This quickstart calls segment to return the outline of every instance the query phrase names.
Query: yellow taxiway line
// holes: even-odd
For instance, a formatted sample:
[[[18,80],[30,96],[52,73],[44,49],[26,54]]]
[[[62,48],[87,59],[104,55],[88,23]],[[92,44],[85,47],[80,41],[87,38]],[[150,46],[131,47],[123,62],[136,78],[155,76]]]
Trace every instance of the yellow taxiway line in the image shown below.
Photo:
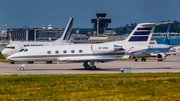
[[[0,74],[7,75],[15,75],[11,73],[6,73],[0,72]]]

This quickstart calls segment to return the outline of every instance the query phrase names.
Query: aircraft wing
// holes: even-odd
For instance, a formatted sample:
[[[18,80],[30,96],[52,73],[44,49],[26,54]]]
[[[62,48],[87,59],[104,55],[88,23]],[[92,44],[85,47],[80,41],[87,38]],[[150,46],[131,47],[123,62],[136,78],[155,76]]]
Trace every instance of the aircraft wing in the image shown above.
[[[164,53],[166,56],[174,54],[180,54],[180,52],[168,52]],[[152,58],[153,57],[156,57],[159,53],[151,53]]]
[[[168,52],[164,54],[168,55],[175,54],[180,54],[180,52]]]

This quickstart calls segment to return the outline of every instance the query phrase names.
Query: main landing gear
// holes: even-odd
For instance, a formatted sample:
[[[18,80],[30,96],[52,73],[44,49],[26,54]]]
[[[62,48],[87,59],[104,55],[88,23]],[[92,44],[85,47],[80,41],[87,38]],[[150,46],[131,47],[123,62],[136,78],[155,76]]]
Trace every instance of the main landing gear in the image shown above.
[[[94,65],[94,61],[90,61],[90,65],[88,65],[88,61],[85,61],[83,65],[84,66],[86,70],[96,70],[96,66]]]
[[[142,62],[147,60],[146,59],[144,56],[141,60]]]
[[[26,62],[22,62],[22,64],[20,68],[21,71],[23,71],[26,64]]]
[[[147,58],[143,57],[141,59],[142,63],[144,61],[146,61],[146,59]],[[138,60],[136,56],[135,58],[135,62],[139,61]]]

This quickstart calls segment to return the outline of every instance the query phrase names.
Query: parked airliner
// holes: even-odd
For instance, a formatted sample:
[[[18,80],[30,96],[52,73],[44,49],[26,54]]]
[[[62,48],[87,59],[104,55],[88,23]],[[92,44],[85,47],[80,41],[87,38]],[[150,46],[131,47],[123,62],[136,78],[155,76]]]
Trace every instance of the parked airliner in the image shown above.
[[[24,70],[27,61],[54,61],[52,60],[59,61],[69,61],[80,62],[84,62],[83,65],[86,69],[96,69],[95,62],[102,62],[116,60],[120,58],[128,58],[132,55],[131,54],[136,52],[148,49],[148,45],[150,41],[155,28],[155,26],[159,25],[160,24],[152,23],[139,23],[134,29],[131,33],[125,40],[121,41],[110,42],[98,44],[75,44],[71,45],[55,46],[47,46],[31,47],[27,47],[22,51],[18,53],[16,53],[6,58],[9,61],[22,61],[22,64],[20,70]],[[163,24],[168,24],[166,23],[160,23]],[[87,63],[90,62],[90,64]]]
[[[165,60],[168,55],[175,54],[179,54],[180,52],[170,52],[171,45],[169,45],[170,43],[170,29],[171,25],[169,25],[167,32],[167,33],[163,42],[159,44],[149,44],[148,49],[143,51],[137,52],[132,54],[132,57],[136,59],[134,60],[137,61],[139,60],[136,58],[141,57],[141,61],[146,61],[146,57],[156,57],[156,60],[159,61]]]
[[[35,42],[25,41],[24,42],[18,41],[12,41],[11,36],[10,34],[10,40],[11,40],[9,45],[6,46],[4,50],[3,48],[2,54],[6,57],[18,52],[22,49],[26,48],[27,47],[42,46],[47,46],[52,45],[50,46],[59,45],[66,45],[73,44],[70,41],[71,36],[72,32],[73,18],[70,18],[70,19],[61,37],[61,38],[58,39],[52,42],[42,42],[38,41],[40,42],[33,41]],[[47,63],[51,63],[53,61],[47,61]],[[14,61],[11,61],[12,64],[14,64]]]

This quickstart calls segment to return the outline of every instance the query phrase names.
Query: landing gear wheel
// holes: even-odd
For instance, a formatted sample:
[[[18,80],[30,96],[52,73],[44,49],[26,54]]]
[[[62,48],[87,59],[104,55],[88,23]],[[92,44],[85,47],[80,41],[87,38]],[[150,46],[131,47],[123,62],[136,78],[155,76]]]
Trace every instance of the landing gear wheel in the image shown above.
[[[139,61],[137,60],[139,59],[135,59],[135,62]]]
[[[20,70],[23,71],[24,69],[24,67],[21,67]]]
[[[33,61],[29,61],[28,64],[33,64],[34,62]]]
[[[146,58],[144,58],[144,61],[146,61]]]
[[[96,66],[94,66],[90,69],[95,70],[96,70]]]
[[[14,64],[16,62],[12,61],[11,60],[11,64]]]
[[[84,66],[86,70],[89,70],[91,68],[89,67],[91,66],[87,65],[85,66]]]
[[[52,61],[46,61],[47,64],[52,64]]]
[[[141,60],[142,61],[146,61],[146,58],[143,57]]]

